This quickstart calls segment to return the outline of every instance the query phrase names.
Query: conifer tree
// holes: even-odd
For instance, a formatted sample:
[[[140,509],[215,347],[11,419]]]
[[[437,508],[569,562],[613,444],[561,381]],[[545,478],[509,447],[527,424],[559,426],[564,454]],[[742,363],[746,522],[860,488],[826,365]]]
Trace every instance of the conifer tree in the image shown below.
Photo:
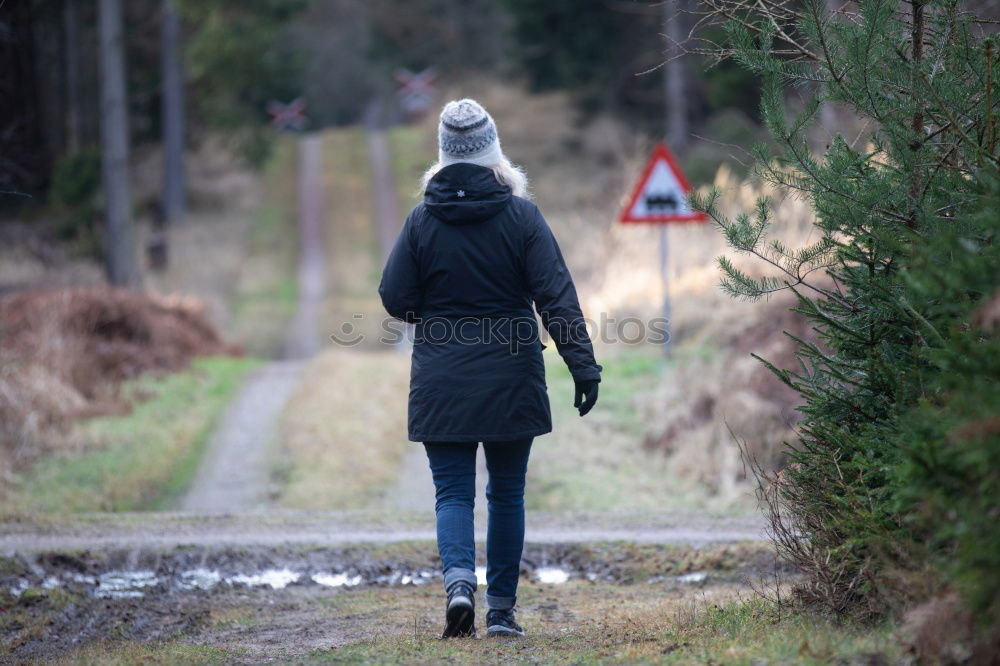
[[[990,370],[960,362],[996,348],[988,329],[969,330],[968,319],[997,289],[995,186],[997,170],[995,78],[998,64],[993,38],[983,36],[978,19],[953,0],[864,0],[834,12],[824,0],[778,1],[704,0],[704,23],[723,23],[729,42],[697,49],[718,58],[732,58],[763,80],[761,114],[778,148],[756,147],[754,153],[757,176],[811,200],[821,237],[810,247],[792,249],[768,236],[772,203],[761,199],[753,211],[730,218],[717,208],[718,192],[693,197],[692,204],[710,215],[734,250],[755,256],[770,266],[770,276],[755,278],[721,257],[722,287],[734,297],[755,300],[786,288],[797,295],[797,311],[809,319],[821,338],[817,345],[797,338],[799,368],[770,368],[802,397],[800,441],[790,448],[790,464],[763,489],[776,546],[809,574],[803,593],[839,613],[860,611],[880,613],[935,589],[933,584],[914,586],[915,575],[927,562],[942,563],[959,546],[955,531],[947,526],[964,491],[935,494],[939,514],[921,517],[918,487],[926,494],[940,481],[935,456],[948,448],[949,432],[924,430],[922,447],[911,440],[918,410],[953,410],[948,391],[982,384],[976,374]],[[808,136],[829,101],[844,106],[867,125],[859,137],[834,136],[823,156],[810,152]],[[988,488],[989,466],[982,461],[996,457],[999,433],[980,428],[984,434],[971,445],[980,462],[956,464],[968,482]],[[964,503],[966,519],[977,511],[999,515],[997,493]],[[982,420],[999,409],[995,386],[965,418]],[[808,100],[792,113],[785,97],[791,90]],[[950,270],[961,260],[963,271]]]

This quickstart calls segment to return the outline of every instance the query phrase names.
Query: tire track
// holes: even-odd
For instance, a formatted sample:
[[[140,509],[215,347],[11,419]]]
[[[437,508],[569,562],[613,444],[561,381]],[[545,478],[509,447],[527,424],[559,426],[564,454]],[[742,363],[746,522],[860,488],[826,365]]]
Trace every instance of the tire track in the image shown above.
[[[319,317],[326,290],[322,188],[322,135],[304,135],[299,142],[298,205],[299,256],[298,271],[298,301],[296,313],[289,326],[284,352],[285,360],[272,362],[251,375],[224,414],[219,425],[210,437],[206,453],[191,487],[178,504],[178,509],[200,513],[223,513],[258,508],[266,504],[268,487],[268,450],[276,434],[278,419],[308,360],[321,350]]]

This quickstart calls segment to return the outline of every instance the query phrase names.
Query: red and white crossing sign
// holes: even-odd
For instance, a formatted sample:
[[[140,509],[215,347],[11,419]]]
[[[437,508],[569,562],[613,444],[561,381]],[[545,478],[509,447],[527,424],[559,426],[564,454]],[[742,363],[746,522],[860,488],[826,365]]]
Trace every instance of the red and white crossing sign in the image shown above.
[[[629,223],[644,223],[663,224],[696,222],[700,223],[707,222],[707,215],[691,210],[687,203],[687,196],[692,188],[676,162],[675,158],[665,144],[661,142],[654,149],[639,181],[621,214],[619,221]]]
[[[270,123],[273,128],[279,131],[286,129],[303,130],[308,124],[308,119],[305,114],[305,110],[307,105],[306,100],[300,97],[287,104],[272,100],[267,103],[266,111],[272,116]]]
[[[399,68],[394,72],[394,77],[399,87],[397,91],[403,110],[413,118],[419,117],[428,111],[433,102],[436,92],[434,84],[438,77],[437,71],[431,67],[417,73],[405,68]]]

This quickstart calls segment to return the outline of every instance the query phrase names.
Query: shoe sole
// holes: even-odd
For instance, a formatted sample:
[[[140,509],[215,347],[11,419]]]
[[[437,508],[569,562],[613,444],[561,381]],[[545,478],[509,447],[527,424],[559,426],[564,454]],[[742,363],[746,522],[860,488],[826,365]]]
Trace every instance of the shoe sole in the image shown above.
[[[447,609],[446,616],[446,626],[443,635],[444,638],[458,637],[470,636],[474,634],[474,623],[475,615],[474,608],[471,603],[465,603],[464,600],[457,600]]]
[[[488,637],[524,637],[526,633],[501,625],[493,625],[488,627],[487,634]]]

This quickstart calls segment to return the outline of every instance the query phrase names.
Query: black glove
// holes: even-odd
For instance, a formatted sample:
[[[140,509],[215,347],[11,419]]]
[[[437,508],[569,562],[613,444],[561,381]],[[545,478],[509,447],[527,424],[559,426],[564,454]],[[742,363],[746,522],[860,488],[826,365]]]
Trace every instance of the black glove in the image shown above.
[[[577,380],[575,383],[575,390],[574,407],[578,409],[581,417],[587,414],[593,407],[597,400],[598,394],[599,380]]]

